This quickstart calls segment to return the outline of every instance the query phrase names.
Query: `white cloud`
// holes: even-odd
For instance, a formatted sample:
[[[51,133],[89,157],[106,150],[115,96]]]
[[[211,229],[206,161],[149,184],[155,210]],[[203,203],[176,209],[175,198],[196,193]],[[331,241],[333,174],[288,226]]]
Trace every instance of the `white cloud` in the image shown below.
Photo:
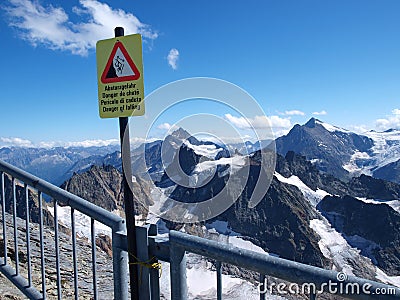
[[[63,8],[50,5],[46,6],[42,6],[38,1],[22,0],[9,0],[10,5],[4,7],[9,17],[9,25],[18,29],[21,37],[35,46],[39,45],[43,45],[53,50],[58,50],[69,51],[74,54],[85,56],[89,50],[95,48],[96,42],[99,40],[112,37],[115,26],[123,26],[126,34],[140,33],[146,39],[153,40],[157,38],[157,33],[149,25],[142,23],[134,14],[118,9],[113,9],[108,5],[95,0],[79,0],[80,7],[74,7],[72,12],[87,20],[80,23],[73,23]]]
[[[271,127],[286,128],[291,126],[290,118],[282,118],[278,116],[269,116],[271,117],[263,116],[255,116],[254,118],[236,117],[229,114],[225,114],[225,118],[234,125],[240,129],[253,129],[251,128],[261,129]]]
[[[230,114],[225,114],[225,118],[231,123],[235,126],[241,129],[250,129],[251,127],[251,123],[246,118],[242,117],[237,117],[233,116]]]
[[[325,110],[321,110],[323,111],[317,112],[318,111],[311,113],[314,115],[327,115],[327,112]]]
[[[392,112],[392,114],[387,116],[386,118],[378,119],[375,122],[376,129],[379,131],[382,131],[390,129],[400,129],[400,109],[393,109]]]
[[[286,128],[291,128],[292,126],[291,122],[289,118],[281,118],[278,116],[270,116],[268,118],[270,122],[272,127],[275,128],[282,128],[288,129]]]
[[[170,130],[173,125],[172,125],[168,123],[163,123],[157,126],[158,129],[167,130],[167,131]]]
[[[292,110],[288,111],[284,111],[286,112],[283,114],[288,115],[297,115],[304,116],[305,114],[305,113],[299,110]]]
[[[393,115],[400,115],[400,109],[393,109],[392,112]]]
[[[49,148],[60,146],[58,147],[98,147],[114,145],[120,144],[118,139],[112,139],[104,140],[98,139],[96,140],[89,140],[70,142],[42,142],[38,143],[39,148],[40,147]]]
[[[31,141],[24,139],[16,137],[10,137],[8,138],[4,137],[0,137],[0,147],[13,147],[11,146],[20,147],[32,147],[33,145],[33,143]]]
[[[358,134],[363,134],[370,130],[370,128],[369,128],[365,125],[352,125],[348,126],[348,128],[349,130]]]
[[[175,70],[177,69],[177,64],[179,57],[179,51],[177,49],[173,48],[169,51],[169,53],[167,57],[168,63],[174,71]]]
[[[240,129],[248,130],[251,129],[261,129],[272,128],[273,132],[274,132],[275,136],[280,136],[285,134],[289,131],[292,126],[290,118],[282,118],[275,115],[267,117],[268,116],[255,116],[254,118],[236,117],[229,114],[225,114],[225,119],[226,119],[235,126]]]

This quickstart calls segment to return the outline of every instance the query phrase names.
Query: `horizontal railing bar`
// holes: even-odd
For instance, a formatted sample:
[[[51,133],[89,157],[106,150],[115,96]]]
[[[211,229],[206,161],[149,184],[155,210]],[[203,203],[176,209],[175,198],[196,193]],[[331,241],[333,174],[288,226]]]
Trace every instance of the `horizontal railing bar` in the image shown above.
[[[125,222],[122,218],[108,211],[89,202],[58,187],[12,165],[0,160],[0,171],[2,171],[38,190],[54,198],[57,198],[61,204],[70,206],[88,216],[116,230],[120,229],[120,222]]]
[[[338,285],[341,283],[337,278],[337,272],[316,267],[272,256],[259,253],[245,249],[238,248],[231,245],[221,244],[217,242],[175,231],[170,231],[169,238],[171,248],[175,245],[188,251],[194,253],[210,258],[241,267],[260,273],[279,278],[294,283],[304,284],[313,283],[319,288],[320,286],[327,288],[326,284],[330,282],[335,283]],[[395,287],[373,281],[360,278],[353,276],[348,276],[347,280],[341,284],[357,283],[362,291],[363,284],[368,284],[371,294],[340,294],[349,299],[380,299],[379,293],[373,294],[376,290],[384,290],[395,289],[395,295],[384,295],[384,299],[400,299],[400,289]],[[324,291],[328,292],[325,288]]]
[[[43,298],[42,294],[36,290],[33,286],[28,287],[28,281],[24,278],[22,276],[18,275],[15,274],[15,270],[10,266],[4,264],[4,259],[0,258],[0,272],[8,278],[25,296],[32,300],[42,300]]]

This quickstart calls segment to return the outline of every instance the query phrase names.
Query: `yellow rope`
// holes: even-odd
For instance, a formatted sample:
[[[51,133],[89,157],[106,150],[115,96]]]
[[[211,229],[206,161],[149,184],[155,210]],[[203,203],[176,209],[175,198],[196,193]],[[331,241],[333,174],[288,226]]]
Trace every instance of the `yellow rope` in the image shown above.
[[[158,269],[159,271],[159,278],[161,278],[162,274],[162,265],[160,262],[159,263],[155,257],[153,257],[146,261],[140,262],[142,261],[139,261],[137,257],[136,258],[133,254],[129,254],[133,257],[134,257],[137,262],[131,263],[128,264],[133,265],[139,265],[140,267],[139,284],[141,284],[141,279],[142,271],[143,267],[155,269]],[[151,263],[152,260],[156,260],[156,262]]]

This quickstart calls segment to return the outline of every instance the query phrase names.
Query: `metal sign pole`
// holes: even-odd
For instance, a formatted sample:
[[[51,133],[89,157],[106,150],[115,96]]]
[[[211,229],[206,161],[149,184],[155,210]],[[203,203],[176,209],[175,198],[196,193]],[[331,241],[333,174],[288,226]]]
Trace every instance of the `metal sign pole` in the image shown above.
[[[120,117],[119,120],[120,133],[121,149],[121,158],[123,162],[122,166],[124,194],[125,213],[126,221],[128,245],[129,267],[130,280],[131,300],[139,300],[139,281],[137,261],[137,247],[136,236],[135,213],[135,207],[133,197],[133,193],[128,183],[128,180],[132,181],[131,159],[130,154],[130,139],[128,117]],[[115,27],[115,37],[124,36],[124,28],[120,27]]]

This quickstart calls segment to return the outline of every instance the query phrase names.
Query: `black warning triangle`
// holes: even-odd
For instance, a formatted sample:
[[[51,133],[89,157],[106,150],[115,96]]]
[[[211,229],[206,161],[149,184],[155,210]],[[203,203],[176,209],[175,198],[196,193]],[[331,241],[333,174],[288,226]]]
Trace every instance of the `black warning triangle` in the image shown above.
[[[140,79],[140,73],[130,56],[126,50],[122,42],[117,41],[114,46],[102,75],[101,78],[102,83],[108,83],[123,82]]]

